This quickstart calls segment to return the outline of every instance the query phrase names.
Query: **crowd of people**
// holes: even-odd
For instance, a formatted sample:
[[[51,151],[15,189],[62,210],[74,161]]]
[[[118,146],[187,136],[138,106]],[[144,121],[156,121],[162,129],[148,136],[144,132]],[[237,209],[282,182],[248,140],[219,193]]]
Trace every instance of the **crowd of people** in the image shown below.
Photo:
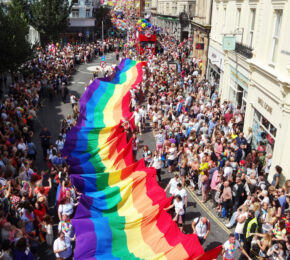
[[[188,201],[186,187],[200,195],[203,203],[211,200],[217,213],[234,232],[223,246],[224,259],[234,259],[236,249],[240,248],[245,256],[250,259],[257,255],[260,259],[288,259],[290,244],[289,228],[290,180],[282,183],[283,169],[278,165],[272,165],[271,144],[261,140],[257,148],[253,144],[253,134],[250,128],[247,133],[243,133],[244,112],[240,107],[236,107],[229,101],[220,101],[218,86],[214,80],[205,79],[202,61],[194,58],[194,53],[190,57],[190,45],[187,41],[180,42],[167,33],[158,39],[161,46],[154,55],[149,49],[141,56],[134,47],[134,32],[132,32],[127,43],[114,38],[104,42],[61,47],[52,45],[37,49],[35,58],[26,65],[28,73],[15,75],[14,81],[1,103],[0,142],[0,259],[35,259],[38,255],[39,248],[44,243],[53,250],[56,257],[60,259],[72,259],[75,236],[70,220],[78,203],[79,193],[70,183],[69,168],[60,152],[66,139],[66,132],[73,127],[78,116],[78,99],[70,93],[67,86],[76,65],[93,59],[96,54],[102,56],[104,52],[115,51],[117,60],[123,57],[147,61],[147,67],[143,67],[143,82],[131,91],[131,107],[134,112],[135,129],[125,129],[133,139],[133,151],[135,158],[139,147],[139,136],[144,130],[146,122],[150,122],[157,147],[152,151],[144,144],[142,153],[147,166],[156,168],[158,181],[162,183],[162,174],[165,170],[172,174],[172,178],[165,189],[174,197],[172,205],[164,210],[174,209],[174,219],[183,232]],[[48,168],[40,172],[35,166],[36,156],[41,156],[33,141],[34,123],[37,118],[37,112],[45,98],[52,99],[59,93],[65,103],[69,94],[74,116],[69,115],[61,123],[61,130],[56,142],[52,144],[50,131],[44,127],[39,136],[42,147],[42,156]],[[210,234],[210,222],[206,217],[192,219],[192,232],[197,234],[202,245]],[[59,187],[56,201],[49,201],[49,193]],[[267,177],[272,169],[276,172],[271,180]],[[57,223],[58,238],[52,228]]]
[[[75,237],[72,225],[70,221],[78,202],[79,194],[71,184],[69,174],[69,167],[61,156],[61,152],[66,138],[66,132],[74,125],[78,115],[77,98],[69,90],[70,80],[78,64],[89,62],[96,56],[112,50],[115,39],[92,43],[71,45],[71,44],[61,47],[57,44],[51,44],[45,47],[36,47],[34,58],[22,66],[21,70],[15,74],[11,85],[7,86],[0,103],[0,112],[1,116],[0,127],[0,259],[37,259],[44,253],[40,251],[46,248],[54,251],[56,257],[60,259],[71,259]],[[34,136],[37,131],[35,124],[38,110],[43,108],[45,99],[52,101],[57,95],[61,97],[62,101],[71,103],[73,116],[69,115],[61,123],[59,136],[52,136],[48,128],[44,127],[38,136]],[[46,169],[37,169],[36,158],[45,160]],[[43,150],[36,149],[35,138],[39,138]],[[57,224],[57,229],[53,228],[53,224]],[[1,88],[3,83],[9,84],[1,81]],[[57,142],[52,142],[55,138]]]
[[[165,170],[174,175],[166,187],[170,195],[174,196],[173,204],[167,209],[175,208],[174,219],[183,231],[187,205],[187,195],[186,186],[200,196],[202,203],[212,201],[214,209],[225,225],[234,232],[230,241],[236,241],[233,252],[242,244],[244,248],[243,253],[244,257],[251,258],[256,257],[260,259],[285,259],[289,258],[290,240],[290,225],[289,221],[290,213],[290,180],[282,181],[283,169],[278,165],[272,165],[272,142],[265,137],[255,146],[252,128],[243,133],[244,112],[240,106],[235,106],[229,101],[221,102],[217,85],[214,80],[205,79],[202,61],[194,58],[194,54],[189,57],[189,49],[186,41],[179,42],[171,36],[166,34],[159,38],[162,48],[154,56],[150,50],[141,55],[129,47],[122,55],[147,61],[147,66],[144,70],[143,81],[136,89],[131,91],[131,103],[134,113],[136,132],[133,136],[133,142],[135,149],[135,154],[139,146],[138,134],[142,134],[146,119],[150,122],[157,147],[152,151],[144,144],[142,152],[146,165],[156,167],[158,182],[162,182],[162,174]],[[210,228],[209,220],[203,217],[193,220],[192,226],[193,232],[197,234],[202,244],[209,234]],[[270,170],[274,171],[273,177],[269,177]],[[147,93],[145,101],[143,93]]]

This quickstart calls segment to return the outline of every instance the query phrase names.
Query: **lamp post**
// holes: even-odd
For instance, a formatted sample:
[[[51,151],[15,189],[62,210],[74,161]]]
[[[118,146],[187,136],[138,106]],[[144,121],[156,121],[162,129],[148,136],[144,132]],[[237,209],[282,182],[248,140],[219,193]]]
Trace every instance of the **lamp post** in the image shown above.
[[[104,28],[103,19],[102,22],[102,41],[104,41]]]

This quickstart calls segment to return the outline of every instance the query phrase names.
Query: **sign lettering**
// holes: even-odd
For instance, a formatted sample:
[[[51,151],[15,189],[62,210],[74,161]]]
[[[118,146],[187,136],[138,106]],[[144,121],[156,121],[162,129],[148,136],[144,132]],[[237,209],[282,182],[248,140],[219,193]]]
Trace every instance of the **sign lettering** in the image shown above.
[[[259,98],[258,99],[258,104],[262,107],[268,112],[271,114],[272,114],[272,107],[267,104],[263,99]]]

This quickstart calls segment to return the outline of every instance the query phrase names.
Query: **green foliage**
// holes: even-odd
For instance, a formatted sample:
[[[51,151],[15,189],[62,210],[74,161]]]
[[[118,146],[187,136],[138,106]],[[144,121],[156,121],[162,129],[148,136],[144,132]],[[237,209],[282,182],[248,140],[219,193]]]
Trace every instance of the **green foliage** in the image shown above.
[[[15,71],[32,56],[32,47],[28,40],[29,26],[24,15],[21,4],[17,0],[13,0],[7,5],[0,5],[0,47],[1,51],[0,60],[0,72],[9,71]]]
[[[94,10],[94,15],[96,19],[95,24],[96,28],[99,30],[101,30],[102,23],[102,19],[104,23],[104,28],[108,29],[112,27],[111,17],[110,13],[111,9],[106,7],[99,7]]]
[[[71,11],[73,0],[70,5],[69,0],[22,0],[24,9],[29,22],[40,34],[41,38],[41,43],[43,45],[50,41],[57,41],[59,38],[61,33],[65,32],[66,29],[69,24],[69,15]]]

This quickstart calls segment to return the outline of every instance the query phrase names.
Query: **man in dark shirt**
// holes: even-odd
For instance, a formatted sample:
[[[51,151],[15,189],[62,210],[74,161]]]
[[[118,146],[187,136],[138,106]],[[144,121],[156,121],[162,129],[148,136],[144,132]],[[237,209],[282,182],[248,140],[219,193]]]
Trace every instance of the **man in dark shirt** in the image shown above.
[[[46,127],[40,132],[39,138],[40,136],[41,143],[43,150],[43,156],[44,160],[46,160],[47,154],[47,149],[49,148],[51,135],[49,131],[48,131]]]
[[[240,177],[238,177],[237,176],[235,185],[233,187],[233,197],[234,199],[233,212],[237,211],[237,210],[242,203],[243,203],[245,194],[244,185],[242,182]]]
[[[247,140],[244,136],[243,132],[241,132],[237,138],[238,146],[240,147],[242,145],[247,145]]]

